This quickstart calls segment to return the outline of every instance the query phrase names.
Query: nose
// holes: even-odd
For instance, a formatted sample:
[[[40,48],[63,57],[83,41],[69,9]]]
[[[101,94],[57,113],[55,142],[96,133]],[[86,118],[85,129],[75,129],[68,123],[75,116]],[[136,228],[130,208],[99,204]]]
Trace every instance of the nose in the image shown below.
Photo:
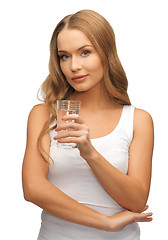
[[[75,56],[73,56],[71,60],[71,71],[74,72],[80,69],[81,69],[81,64],[79,58]]]

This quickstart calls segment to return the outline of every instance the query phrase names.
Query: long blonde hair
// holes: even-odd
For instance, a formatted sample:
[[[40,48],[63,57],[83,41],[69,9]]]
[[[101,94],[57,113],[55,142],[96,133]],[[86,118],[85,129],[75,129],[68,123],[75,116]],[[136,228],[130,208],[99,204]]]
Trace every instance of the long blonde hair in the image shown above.
[[[56,126],[51,127],[50,129],[50,125],[56,117],[55,109],[56,101],[59,99],[66,99],[75,91],[71,85],[69,84],[61,70],[59,61],[59,57],[57,53],[57,37],[60,32],[65,28],[70,29],[78,29],[84,32],[91,42],[101,58],[104,69],[103,83],[106,91],[109,96],[116,102],[122,105],[131,105],[129,97],[127,93],[128,82],[125,73],[118,56],[117,52],[114,32],[111,26],[105,18],[96,12],[89,10],[82,10],[74,14],[69,15],[64,18],[59,22],[54,31],[51,39],[50,46],[49,74],[48,76],[41,86],[40,91],[43,101],[47,104],[52,117],[44,126],[40,134],[38,141],[38,148],[45,161],[46,159],[44,156],[44,151],[41,144],[43,136],[48,132]]]

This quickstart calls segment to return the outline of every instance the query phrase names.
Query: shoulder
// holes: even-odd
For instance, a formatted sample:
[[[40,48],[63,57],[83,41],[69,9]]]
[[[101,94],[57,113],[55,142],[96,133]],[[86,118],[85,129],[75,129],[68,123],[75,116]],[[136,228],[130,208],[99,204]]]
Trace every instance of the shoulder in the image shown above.
[[[44,125],[50,118],[50,114],[48,105],[46,104],[37,104],[39,105],[35,105],[31,110],[28,117],[28,126],[35,129],[41,129]]]
[[[29,119],[33,119],[31,118],[35,119],[37,118],[42,120],[43,119],[47,119],[45,120],[49,119],[50,115],[49,108],[47,104],[37,104],[39,105],[35,105],[31,110],[29,114]]]
[[[151,115],[146,111],[142,109],[136,108],[135,107],[134,114],[134,119],[135,123],[153,123],[153,120]]]
[[[134,132],[139,131],[144,131],[142,132],[147,131],[147,132],[149,131],[153,131],[154,126],[152,117],[148,112],[142,109],[136,108],[135,107],[134,114]]]

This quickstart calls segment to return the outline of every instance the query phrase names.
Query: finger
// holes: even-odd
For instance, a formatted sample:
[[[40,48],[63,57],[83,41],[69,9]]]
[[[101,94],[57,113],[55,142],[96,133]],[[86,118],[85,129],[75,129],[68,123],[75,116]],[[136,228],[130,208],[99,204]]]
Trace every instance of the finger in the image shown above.
[[[83,124],[84,122],[78,114],[68,114],[70,115],[66,115],[61,119],[65,121],[70,120],[75,120],[76,124],[77,123]]]
[[[137,222],[142,222],[151,221],[153,218],[150,217],[154,214],[150,212],[151,213],[146,213],[135,215],[137,216],[133,219]]]
[[[59,134],[54,137],[55,140],[63,138],[74,137],[79,137],[84,133],[81,131],[62,131],[64,132],[60,132]]]
[[[146,211],[149,207],[147,204],[142,211],[142,212]]]
[[[60,143],[78,143],[77,139],[79,138],[68,137],[70,138],[63,138],[56,140]]]
[[[150,218],[139,219],[137,222],[150,222],[154,219],[150,217]]]
[[[66,130],[69,128],[72,128],[74,130],[80,130],[81,129],[81,125],[77,123],[71,122],[66,122],[68,123],[58,124],[60,125],[56,127],[55,131]]]
[[[153,215],[153,213],[151,212],[147,212],[149,213],[141,213],[136,217],[149,217]]]
[[[75,137],[63,138],[56,140],[60,143],[73,143],[80,144],[82,142],[83,138],[81,135],[80,137]]]

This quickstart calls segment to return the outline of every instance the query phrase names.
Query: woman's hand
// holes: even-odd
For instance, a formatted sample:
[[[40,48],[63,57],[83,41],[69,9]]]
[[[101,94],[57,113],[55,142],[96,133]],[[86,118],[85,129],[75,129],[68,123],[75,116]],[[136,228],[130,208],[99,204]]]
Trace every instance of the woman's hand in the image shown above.
[[[152,216],[152,214],[151,212],[147,213],[142,213],[149,208],[148,207],[147,205],[141,213],[139,213],[131,212],[127,210],[120,212],[112,216],[109,216],[107,217],[109,222],[109,229],[108,227],[107,231],[111,231],[115,232],[120,231],[125,227],[130,224],[136,222],[151,222],[153,220],[151,216]]]
[[[55,130],[60,133],[56,136],[53,138],[56,140],[60,143],[76,143],[82,157],[85,158],[92,156],[93,153],[96,152],[96,151],[91,143],[89,133],[89,129],[87,125],[86,125],[78,114],[68,114],[70,115],[66,115],[61,119],[66,122],[64,123],[60,123],[59,126]],[[63,130],[67,130],[68,128],[68,131],[60,131]]]

